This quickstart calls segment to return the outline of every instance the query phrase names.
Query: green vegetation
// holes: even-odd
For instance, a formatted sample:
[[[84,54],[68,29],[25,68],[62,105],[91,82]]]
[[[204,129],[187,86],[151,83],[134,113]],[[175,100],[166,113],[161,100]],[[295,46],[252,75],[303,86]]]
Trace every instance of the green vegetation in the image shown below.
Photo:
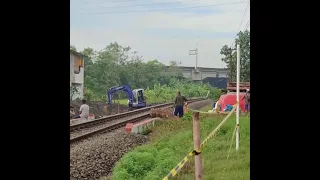
[[[220,96],[220,90],[213,88],[206,84],[196,84],[189,80],[182,77],[182,72],[178,67],[181,63],[174,61],[170,62],[168,69],[156,59],[146,61],[135,51],[131,52],[131,47],[124,47],[115,42],[110,44],[100,51],[97,51],[91,48],[86,48],[79,52],[85,55],[84,62],[85,74],[84,81],[85,90],[84,95],[87,100],[102,101],[106,101],[106,90],[114,86],[126,85],[130,85],[132,89],[138,88],[142,88],[146,89],[146,94],[149,103],[155,103],[168,102],[173,100],[176,94],[177,90],[181,90],[184,95],[188,97],[206,96],[206,94],[210,89],[210,93],[209,97],[215,99]],[[221,60],[226,64],[229,70],[228,75],[230,81],[235,81],[236,75],[236,52],[231,49],[235,49],[237,44],[241,43],[241,81],[250,81],[250,31],[246,30],[246,31],[238,33],[238,36],[235,40],[234,46],[230,47],[226,45],[222,47],[220,54],[224,56]],[[119,93],[119,96],[114,99],[121,99],[121,105],[127,103],[122,100],[126,98],[124,93]],[[77,51],[75,46],[70,46],[70,49]],[[70,97],[74,92],[70,89]]]
[[[207,84],[199,84],[182,81],[173,79],[172,78],[168,84],[169,85],[164,85],[156,84],[152,89],[150,88],[145,89],[145,95],[148,104],[156,103],[160,103],[171,102],[173,101],[177,94],[177,91],[180,90],[183,94],[185,96],[188,98],[195,97],[206,97],[208,93],[208,97],[212,99],[217,99],[219,98],[221,94],[221,90],[214,88]],[[115,101],[118,102],[123,105],[127,105],[127,99],[120,99],[118,100],[116,95]]]
[[[128,101],[128,99],[121,99],[120,98],[119,103],[123,105],[127,105]],[[118,101],[117,99],[116,102]]]
[[[129,85],[133,89],[138,88],[142,88],[146,89],[159,83],[164,84],[168,84],[171,78],[177,79],[181,79],[182,73],[178,67],[179,63],[172,61],[166,75],[163,73],[165,69],[165,65],[161,63],[156,59],[145,62],[142,58],[136,51],[132,52],[130,47],[124,47],[115,42],[116,43],[111,43],[103,49],[99,51],[97,51],[91,48],[86,48],[79,52],[85,55],[84,61],[85,75],[84,73],[85,97],[86,99],[97,100],[106,100],[106,90],[114,86]],[[76,47],[70,45],[70,49],[76,50]],[[123,99],[124,94],[120,94],[119,99]]]
[[[187,97],[205,97],[210,90],[209,98],[216,98],[220,96],[220,90],[214,88],[207,84],[195,83],[182,77],[182,71],[177,67],[181,64],[172,60],[167,70],[164,64],[155,59],[146,62],[139,56],[137,52],[131,52],[129,47],[123,47],[117,43],[110,43],[107,47],[100,51],[96,51],[91,48],[86,48],[80,52],[88,57],[84,57],[84,69],[85,67],[84,82],[85,88],[84,93],[85,99],[96,101],[106,101],[106,90],[114,86],[129,85],[132,89],[139,88],[145,89],[145,91],[148,103],[160,103],[173,101],[173,100],[176,95],[178,89]],[[119,91],[118,96],[115,96],[115,100],[120,100],[120,104],[127,104],[125,94]],[[71,49],[76,50],[75,46],[70,46]]]
[[[187,113],[183,121],[169,120],[159,121],[150,134],[152,143],[138,147],[124,156],[116,165],[114,169],[112,179],[116,180],[120,179],[125,180],[152,180],[161,179],[170,172],[170,170],[176,166],[188,152],[193,150],[192,125],[192,118],[191,113]],[[214,138],[210,139],[202,151],[202,156],[204,172],[204,180],[208,180],[221,179],[224,167],[226,167],[224,175],[224,179],[233,180],[245,180],[250,179],[250,123],[248,117],[240,117],[241,129],[240,149],[236,154],[234,141],[230,156],[226,164],[226,159],[232,136],[235,125],[235,117],[233,116],[224,124],[218,134]],[[200,115],[201,123],[201,138],[202,140],[220,123],[224,116],[218,115],[210,117],[204,114]],[[175,179],[194,180],[194,158],[190,159],[178,174]],[[209,106],[203,109],[205,110],[212,109]]]
[[[177,95],[177,91],[180,90],[184,96],[188,98],[193,97],[206,97],[206,96],[209,91],[209,98],[217,99],[221,95],[221,91],[218,89],[214,88],[207,84],[199,84],[171,79],[168,85],[164,85],[156,84],[151,90],[150,88],[146,89],[145,93],[148,103],[153,103],[172,102]]]
[[[237,44],[241,44],[240,53],[241,57],[240,58],[241,63],[240,72],[241,72],[240,77],[240,81],[245,82],[249,82],[250,80],[250,32],[251,31],[247,30],[245,31],[241,31],[239,32],[237,37],[235,40],[234,46],[232,46],[224,45],[221,49],[220,54],[224,56],[221,60],[225,63],[226,63],[228,70],[228,77],[230,82],[235,82],[236,80],[236,63],[237,55],[236,48]]]
[[[131,47],[124,47],[115,42],[110,44],[103,49],[98,51],[88,47],[79,52],[85,55],[84,62],[85,74],[84,81],[85,90],[84,95],[87,100],[102,101],[106,101],[106,90],[113,86],[130,85],[132,89],[138,88],[142,88],[146,89],[147,97],[151,103],[156,103],[172,101],[178,89],[181,90],[184,95],[188,97],[205,96],[209,89],[210,93],[209,97],[215,99],[220,96],[220,90],[215,89],[206,84],[196,84],[189,80],[182,77],[182,72],[178,67],[182,63],[175,61],[171,61],[167,70],[164,64],[160,63],[156,58],[148,61],[144,60],[136,51],[131,51]],[[222,46],[220,54],[224,56],[221,60],[227,65],[229,81],[235,81],[236,77],[236,53],[235,49],[237,44],[241,43],[241,81],[250,81],[250,31],[246,30],[247,31],[240,31],[235,39],[234,46]],[[126,99],[124,93],[119,93],[119,96],[115,99]],[[76,47],[71,45],[70,49],[77,51]],[[75,92],[70,89],[70,97]],[[126,103],[121,100],[121,104],[126,104]]]

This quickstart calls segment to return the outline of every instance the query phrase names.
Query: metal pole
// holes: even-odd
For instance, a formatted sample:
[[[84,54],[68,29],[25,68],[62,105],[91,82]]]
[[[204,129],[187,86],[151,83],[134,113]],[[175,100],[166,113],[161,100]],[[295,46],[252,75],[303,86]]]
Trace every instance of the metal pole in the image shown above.
[[[198,57],[198,48],[196,48],[196,64],[195,69],[197,69]]]
[[[239,91],[240,75],[240,46],[238,43],[237,48],[237,72],[236,77],[237,75],[236,80],[237,81],[236,88],[236,101],[238,102],[236,112],[236,122],[237,126],[236,139],[236,151],[238,151],[239,147],[239,118],[240,108],[239,110],[240,105],[239,96]]]
[[[199,40],[196,44],[196,64],[195,69],[197,69],[198,59],[198,48],[197,47],[198,43],[202,42],[200,41]]]

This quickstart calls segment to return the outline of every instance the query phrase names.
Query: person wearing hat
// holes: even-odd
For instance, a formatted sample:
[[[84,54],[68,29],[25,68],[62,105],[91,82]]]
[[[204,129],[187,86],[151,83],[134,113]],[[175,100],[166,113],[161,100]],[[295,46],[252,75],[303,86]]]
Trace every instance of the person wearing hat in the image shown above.
[[[243,98],[242,97],[242,101],[244,98],[245,102],[245,107],[246,115],[247,115],[249,111],[250,113],[250,91],[251,90],[247,89],[245,94]]]

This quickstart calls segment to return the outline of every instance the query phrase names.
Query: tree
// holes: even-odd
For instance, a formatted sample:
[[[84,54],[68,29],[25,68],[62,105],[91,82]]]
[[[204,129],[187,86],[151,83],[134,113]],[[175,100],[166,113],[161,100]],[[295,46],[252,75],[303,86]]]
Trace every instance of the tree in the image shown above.
[[[102,50],[97,52],[94,56],[95,58],[94,63],[92,60],[92,65],[91,65],[85,69],[85,75],[86,73],[85,80],[85,87],[93,91],[101,96],[105,95],[105,91],[109,88],[113,86],[119,85],[119,80],[120,80],[117,61],[119,59],[118,54],[118,50],[113,48],[113,44],[111,42],[111,44]],[[87,50],[87,52],[93,52],[88,50]]]
[[[76,47],[74,45],[70,45],[70,50],[76,51]]]
[[[88,47],[87,49],[86,47],[83,51],[79,52],[87,57],[84,58],[84,60],[85,67],[92,65],[96,55],[96,53],[93,49]]]
[[[220,54],[225,56],[221,59],[221,60],[227,64],[228,72],[228,77],[229,81],[236,81],[236,65],[237,55],[236,48],[237,44],[240,44],[240,81],[246,82],[250,81],[250,31],[247,30],[243,32],[241,31],[239,32],[236,39],[235,40],[235,44],[232,48],[226,45],[223,46],[220,52]]]
[[[145,64],[146,71],[146,75],[145,73],[147,80],[148,78],[148,86],[146,87],[152,87],[154,84],[159,83],[163,76],[165,79],[164,74],[165,65],[161,63],[156,59],[153,60],[149,61]]]
[[[233,51],[231,47],[229,47],[226,45],[224,45],[221,50],[220,53],[220,54],[226,56],[221,59],[221,60],[226,63],[228,70],[228,77],[229,81],[235,81],[236,79],[236,57],[234,57],[235,54],[231,52]]]
[[[168,74],[170,74],[170,76],[175,77],[179,77],[183,76],[182,71],[179,67],[181,64],[181,62],[175,61],[170,61],[169,63]]]

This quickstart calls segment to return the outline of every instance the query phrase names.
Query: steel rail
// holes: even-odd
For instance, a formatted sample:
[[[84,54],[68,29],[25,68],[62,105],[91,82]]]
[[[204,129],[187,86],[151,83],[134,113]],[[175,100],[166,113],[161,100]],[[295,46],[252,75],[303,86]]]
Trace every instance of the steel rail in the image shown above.
[[[78,129],[94,126],[98,125],[105,122],[130,116],[138,114],[145,112],[147,112],[154,108],[162,108],[168,106],[173,105],[173,103],[164,103],[166,104],[161,104],[143,108],[127,112],[121,113],[100,118],[89,121],[84,122],[71,125],[70,126],[70,132],[71,132]],[[188,102],[188,103],[201,100],[205,99],[203,98],[198,98],[196,99],[190,99]]]
[[[100,121],[93,123],[94,121],[82,123],[80,124],[86,124],[86,126],[76,126],[79,127],[90,127],[94,125],[100,124],[104,122],[110,121],[131,115],[136,114],[142,114],[135,117],[123,120],[120,120],[112,124],[105,127],[102,127],[92,131],[73,137],[70,138],[70,144],[71,144],[80,140],[85,139],[93,135],[105,132],[111,131],[118,128],[125,126],[126,124],[131,122],[132,123],[145,119],[152,116],[148,113],[142,113],[152,109],[153,108],[162,108],[164,107],[173,105],[173,103],[165,103],[167,104],[163,104],[149,107],[139,111],[135,110],[136,113],[124,113],[118,114],[119,116],[114,115],[103,118],[96,119]],[[192,99],[187,102],[189,103],[195,102],[197,101],[204,100],[204,98],[200,98],[196,99]],[[123,116],[123,114],[128,114],[130,115]],[[118,118],[113,118],[116,117]]]

